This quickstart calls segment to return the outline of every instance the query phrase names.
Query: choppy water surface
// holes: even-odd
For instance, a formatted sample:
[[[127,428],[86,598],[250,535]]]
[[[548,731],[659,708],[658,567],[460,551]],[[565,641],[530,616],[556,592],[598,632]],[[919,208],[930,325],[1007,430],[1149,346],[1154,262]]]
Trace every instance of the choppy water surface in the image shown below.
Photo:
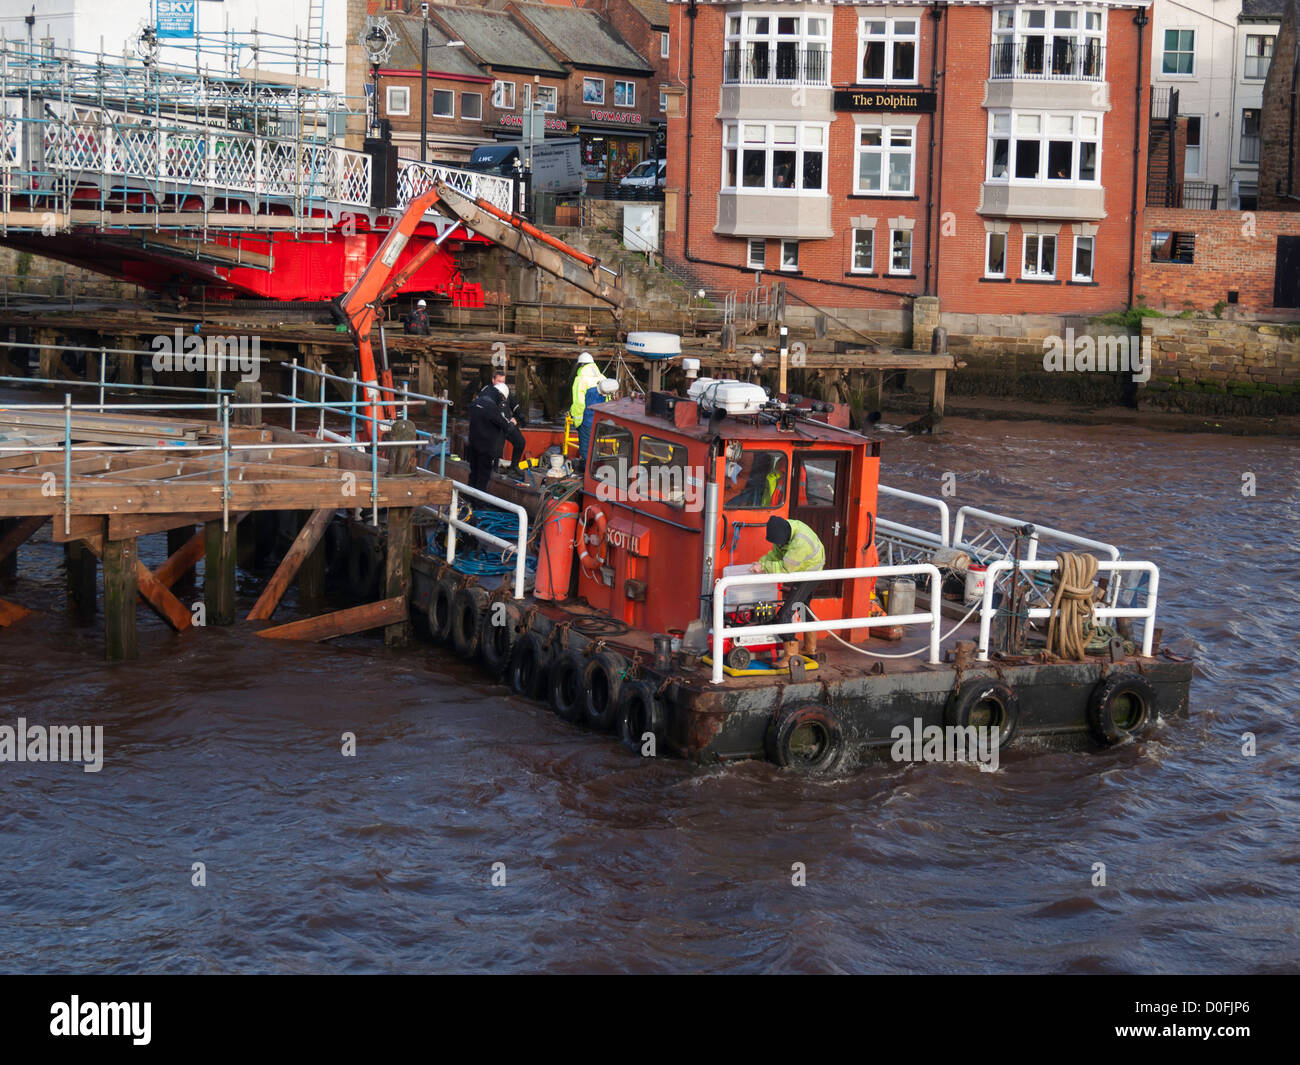
[[[101,663],[102,627],[78,628],[64,616],[60,548],[46,541],[26,550],[15,599],[44,613],[0,634],[0,722],[103,723],[107,757],[99,775],[68,765],[0,764],[0,970],[148,972],[593,971],[1271,971],[1300,969],[1300,670],[1295,649],[1300,642],[1300,464],[1294,442],[954,420],[940,440],[890,437],[884,453],[885,482],[936,495],[944,471],[957,474],[957,499],[1111,540],[1160,564],[1162,626],[1199,660],[1191,721],[1164,727],[1148,741],[1104,753],[1007,752],[996,775],[955,766],[869,767],[837,782],[802,782],[759,762],[714,769],[632,757],[614,742],[574,728],[425,644],[396,656],[361,638],[330,646],[271,645],[236,632],[207,629],[179,639],[141,613],[141,660],[108,668]],[[340,757],[343,732],[357,734],[358,757]],[[206,863],[207,887],[190,886],[195,861]],[[791,886],[793,862],[806,864],[807,887]],[[1090,886],[1095,862],[1105,862],[1107,887]],[[1245,471],[1259,479],[1254,499],[1240,493]],[[1257,756],[1240,754],[1245,731],[1257,735]],[[506,886],[490,886],[495,862],[505,863]],[[250,605],[259,585],[241,580],[241,600]]]

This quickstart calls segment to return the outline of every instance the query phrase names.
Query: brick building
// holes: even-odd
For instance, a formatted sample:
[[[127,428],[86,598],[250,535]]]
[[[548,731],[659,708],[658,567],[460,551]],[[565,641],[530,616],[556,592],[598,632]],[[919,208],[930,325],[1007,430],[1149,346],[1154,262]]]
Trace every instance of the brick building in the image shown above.
[[[583,6],[596,11],[606,18],[619,34],[654,69],[654,98],[646,106],[646,114],[656,127],[657,134],[661,141],[666,134],[666,91],[670,83],[669,65],[672,52],[670,27],[671,9],[667,0],[582,0]]]
[[[823,308],[899,308],[918,296],[938,296],[942,312],[1080,315],[1128,306],[1134,298],[1147,138],[1150,35],[1144,4],[720,3],[690,0],[672,3],[666,251],[704,282],[722,289],[744,289],[755,274],[786,279],[792,297]]]
[[[1300,139],[1300,110],[1293,106],[1292,98],[1297,89],[1297,18],[1294,0],[1287,0],[1265,84],[1260,125],[1260,172],[1258,204],[1261,211],[1300,211],[1300,162],[1297,143]]]

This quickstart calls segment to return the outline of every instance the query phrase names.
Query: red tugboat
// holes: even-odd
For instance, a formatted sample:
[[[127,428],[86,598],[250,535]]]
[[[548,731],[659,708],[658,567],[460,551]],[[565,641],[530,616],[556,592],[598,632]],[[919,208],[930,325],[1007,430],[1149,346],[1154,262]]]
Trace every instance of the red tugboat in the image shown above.
[[[711,762],[761,757],[806,771],[827,773],[864,756],[898,756],[900,733],[985,729],[1002,749],[1037,741],[1059,746],[1112,744],[1144,735],[1161,718],[1187,717],[1192,663],[1159,648],[1155,620],[1158,573],[1152,563],[1123,560],[1111,545],[971,507],[960,510],[951,528],[946,503],[879,485],[880,441],[849,429],[847,408],[770,398],[756,384],[695,380],[686,397],[658,391],[597,406],[585,470],[514,486],[508,502],[458,486],[459,503],[484,511],[506,508],[474,534],[494,548],[530,541],[538,545],[536,587],[530,590],[522,560],[507,554],[501,578],[463,571],[467,540],[453,536],[416,559],[415,605],[427,613],[431,632],[527,696],[545,700],[565,719],[620,734],[628,748]],[[747,572],[769,548],[764,531],[773,515],[807,525],[826,548],[822,572],[774,576]],[[809,619],[776,626],[776,578],[786,596],[805,578],[819,581]],[[796,654],[778,670],[768,660],[782,630],[831,632],[814,658]],[[936,513],[933,527],[877,518],[879,499]],[[867,638],[891,628],[907,634],[899,643]],[[1054,560],[1038,556],[1048,543],[1068,550]],[[893,603],[887,616],[878,603],[877,584]],[[460,512],[451,522],[463,533],[473,531]]]

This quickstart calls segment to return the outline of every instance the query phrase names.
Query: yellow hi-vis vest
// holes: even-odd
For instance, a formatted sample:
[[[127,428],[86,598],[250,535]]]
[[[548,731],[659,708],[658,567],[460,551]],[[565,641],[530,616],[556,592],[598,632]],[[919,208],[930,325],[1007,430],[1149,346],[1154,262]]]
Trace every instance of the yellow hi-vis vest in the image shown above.
[[[575,376],[572,387],[570,416],[575,426],[581,425],[585,409],[585,399],[587,390],[596,385],[605,378],[595,363],[582,365]]]
[[[804,523],[793,519],[788,519],[791,530],[790,538],[786,544],[776,546],[759,560],[764,572],[776,574],[814,571],[823,569],[825,564],[825,550],[821,542],[811,528]]]

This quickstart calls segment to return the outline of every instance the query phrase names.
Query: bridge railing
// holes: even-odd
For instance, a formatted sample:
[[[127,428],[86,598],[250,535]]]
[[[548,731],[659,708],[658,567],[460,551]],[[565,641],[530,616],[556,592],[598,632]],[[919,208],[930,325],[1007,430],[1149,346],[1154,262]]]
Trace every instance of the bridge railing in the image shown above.
[[[404,160],[399,164],[398,183],[398,201],[403,206],[440,181],[473,199],[482,199],[503,211],[514,213],[514,194],[515,182],[508,177],[483,173],[438,163],[423,163],[412,160]]]

